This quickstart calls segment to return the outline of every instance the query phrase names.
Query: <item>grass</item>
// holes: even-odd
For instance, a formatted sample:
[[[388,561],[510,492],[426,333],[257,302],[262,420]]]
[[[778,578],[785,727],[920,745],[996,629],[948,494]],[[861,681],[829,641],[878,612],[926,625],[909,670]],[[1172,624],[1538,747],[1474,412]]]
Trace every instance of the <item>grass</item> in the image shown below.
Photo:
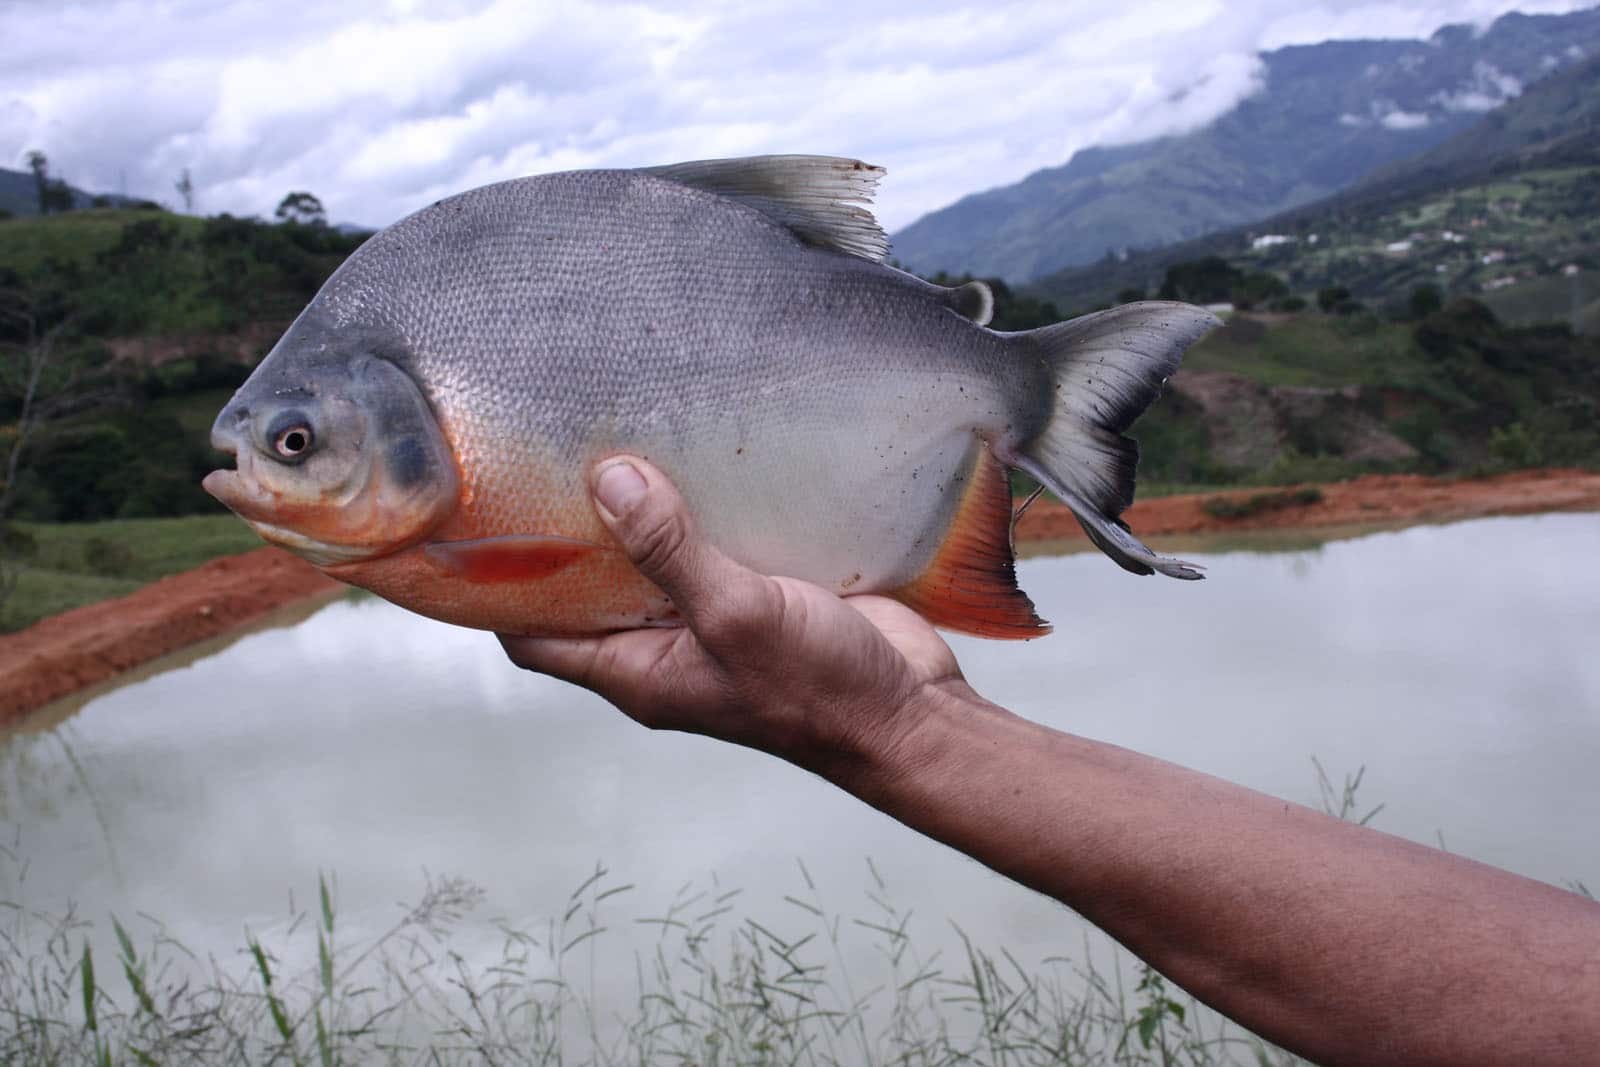
[[[842,910],[826,899],[802,863],[790,892],[769,888],[771,904],[753,909],[740,890],[712,884],[680,888],[663,910],[640,915],[628,905],[638,886],[616,883],[601,866],[572,891],[558,914],[530,925],[491,920],[464,931],[463,920],[482,905],[484,891],[459,878],[428,878],[416,904],[402,907],[385,928],[340,919],[336,880],[321,876],[307,902],[265,931],[246,929],[230,954],[198,956],[152,915],[91,921],[66,906],[50,912],[0,900],[0,1063],[566,1064],[785,1065],[1147,1065],[1294,1064],[1302,1062],[1203,1007],[1110,941],[1084,940],[1076,957],[977,945],[959,929],[937,930],[899,905],[880,870],[868,859],[869,881],[859,902]],[[1359,799],[1365,767],[1336,780],[1313,758],[1320,805],[1329,815],[1366,826],[1385,809]],[[0,846],[7,891],[21,896],[29,868],[16,843]]]
[[[1375,321],[1366,317],[1299,314],[1279,320],[1240,319],[1206,337],[1185,355],[1183,369],[1232,373],[1265,386],[1332,387],[1393,384],[1397,369],[1419,362],[1409,326]]]
[[[486,953],[468,946],[456,927],[481,901],[483,891],[459,879],[433,879],[385,932],[351,939],[340,922],[334,884],[322,877],[310,908],[294,912],[273,936],[246,931],[232,957],[198,959],[152,917],[94,924],[71,912],[48,914],[12,904],[0,906],[0,1061],[40,1064],[179,1062],[800,1065],[871,1064],[1283,1064],[1299,1062],[1203,1009],[1145,966],[1130,985],[1116,963],[1108,973],[1089,962],[1054,956],[1025,963],[1009,950],[986,950],[956,930],[959,951],[921,956],[927,932],[893,904],[883,880],[869,863],[872,880],[858,914],[829,908],[806,871],[775,914],[751,915],[737,891],[713,887],[680,889],[663,915],[629,916],[628,892],[599,868],[570,895],[563,913],[531,929],[496,923],[496,948]],[[596,982],[620,973],[610,959],[619,947],[631,952],[632,989],[608,1009],[596,998]]]
[[[22,557],[22,567],[15,590],[0,608],[0,632],[16,631],[50,615],[132,591],[153,580],[193,568],[215,557],[244,552],[260,546],[262,542],[247,526],[230,514],[174,518],[113,520],[94,523],[16,523],[16,528],[32,542],[32,549]]]
[[[78,264],[85,268],[93,267],[96,256],[117,244],[126,224],[153,218],[171,222],[187,233],[199,233],[202,220],[168,213],[122,209],[85,209],[62,214],[21,217],[0,221],[0,265],[25,274],[49,259]]]
[[[1242,499],[1223,496],[1209,497],[1201,502],[1201,510],[1214,517],[1224,519],[1242,519],[1264,513],[1308,506],[1320,502],[1325,494],[1317,487],[1304,487],[1299,489],[1258,492]]]

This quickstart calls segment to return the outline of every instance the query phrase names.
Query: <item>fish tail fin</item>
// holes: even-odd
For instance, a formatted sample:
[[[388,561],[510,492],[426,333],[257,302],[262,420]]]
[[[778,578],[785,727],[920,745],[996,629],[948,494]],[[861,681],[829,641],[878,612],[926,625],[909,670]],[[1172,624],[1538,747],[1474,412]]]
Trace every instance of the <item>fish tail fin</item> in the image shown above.
[[[1138,446],[1122,433],[1156,399],[1168,377],[1177,369],[1183,351],[1220,322],[1212,313],[1185,303],[1152,301],[1132,303],[1013,336],[1047,364],[1054,389],[1053,409],[1044,430],[1031,439],[997,450],[997,457],[1048,487],[1072,512],[1094,545],[1125,569],[1138,574],[1162,573],[1182,580],[1203,578],[1196,565],[1158,555],[1134,537],[1118,516],[1133,502]]]

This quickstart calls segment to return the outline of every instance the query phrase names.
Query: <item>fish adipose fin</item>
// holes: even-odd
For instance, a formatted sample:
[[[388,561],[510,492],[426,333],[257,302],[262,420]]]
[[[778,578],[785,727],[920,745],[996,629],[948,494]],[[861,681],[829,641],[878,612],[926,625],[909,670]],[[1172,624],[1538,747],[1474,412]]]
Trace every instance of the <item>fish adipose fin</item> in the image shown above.
[[[1039,618],[1029,597],[1017,587],[1011,533],[1011,495],[1008,472],[984,447],[978,451],[965,491],[947,536],[927,569],[910,584],[889,594],[909,606],[933,624],[954,631],[992,638],[1027,639],[1050,633],[1050,625]]]
[[[1093,543],[1126,570],[1140,574],[1159,572],[1182,580],[1203,578],[1197,565],[1157,555],[1135,537],[1117,517],[1133,502],[1138,447],[1122,434],[1159,394],[1167,378],[1177,369],[1183,351],[1220,322],[1213,314],[1195,306],[1174,302],[1137,302],[1013,336],[1049,364],[1054,384],[1054,409],[1043,432],[1014,450],[996,450],[1000,460],[1025,472],[1050,489],[1070,509]]]
[[[701,161],[646,168],[640,172],[736,200],[772,218],[810,244],[877,262],[885,259],[889,246],[887,235],[868,208],[885,169],[851,159],[809,155],[778,155]]]
[[[977,280],[945,290],[946,305],[977,325],[987,326],[993,317],[994,301],[992,290],[985,282]]]
[[[604,548],[596,543],[561,537],[536,535],[507,535],[479,539],[430,543],[423,548],[424,557],[440,571],[470,582],[522,582],[546,578]]]

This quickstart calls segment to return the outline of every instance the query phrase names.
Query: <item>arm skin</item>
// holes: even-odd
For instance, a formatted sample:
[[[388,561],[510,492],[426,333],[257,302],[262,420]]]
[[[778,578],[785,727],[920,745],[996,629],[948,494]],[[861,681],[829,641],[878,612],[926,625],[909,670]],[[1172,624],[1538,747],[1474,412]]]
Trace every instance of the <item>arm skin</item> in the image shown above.
[[[669,593],[689,625],[583,639],[503,638],[515,663],[591,688],[647,727],[702,733],[768,752],[808,769],[904,823],[1077,910],[1196,997],[1285,1048],[1324,1064],[1578,1063],[1600,1055],[1600,905],[1572,893],[1336,819],[1144,755],[1044,728],[984,700],[964,682],[951,650],[920,617],[896,602],[872,595],[843,599],[805,582],[756,575],[699,540],[680,497],[661,473],[643,461],[615,457],[597,467],[594,483],[599,513],[643,573]]]

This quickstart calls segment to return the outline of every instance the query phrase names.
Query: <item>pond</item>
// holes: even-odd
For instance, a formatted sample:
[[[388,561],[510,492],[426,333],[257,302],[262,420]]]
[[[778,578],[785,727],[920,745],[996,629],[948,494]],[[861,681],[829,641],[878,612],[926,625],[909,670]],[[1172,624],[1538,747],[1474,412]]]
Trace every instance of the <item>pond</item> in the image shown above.
[[[937,951],[959,926],[976,941],[1039,957],[1078,951],[1084,939],[1078,919],[782,762],[694,737],[647,733],[585,692],[510,668],[492,637],[431,622],[372,599],[343,598],[294,625],[252,633],[216,653],[101,695],[55,726],[14,735],[0,754],[0,899],[89,918],[152,916],[199,957],[239,958],[245,931],[282,930],[326,872],[335,884],[341,930],[354,937],[387,927],[430,879],[460,875],[485,891],[464,929],[489,951],[490,918],[528,927],[562,914],[571,892],[603,864],[603,884],[635,887],[612,902],[624,946],[630,920],[665,914],[684,885],[739,888],[741,913],[783,921],[794,895],[848,915],[873,911],[874,865],[895,908],[918,915]],[[1364,766],[1359,813],[1383,803],[1374,826],[1558,884],[1598,878],[1600,736],[1600,514],[1562,514],[1405,528],[1288,551],[1220,550],[1204,556],[1206,583],[1132,579],[1095,554],[1023,559],[1019,577],[1057,631],[1026,645],[953,638],[967,676],[984,695],[1036,720],[1150,753],[1301,803],[1318,803],[1314,756],[1337,782]]]

